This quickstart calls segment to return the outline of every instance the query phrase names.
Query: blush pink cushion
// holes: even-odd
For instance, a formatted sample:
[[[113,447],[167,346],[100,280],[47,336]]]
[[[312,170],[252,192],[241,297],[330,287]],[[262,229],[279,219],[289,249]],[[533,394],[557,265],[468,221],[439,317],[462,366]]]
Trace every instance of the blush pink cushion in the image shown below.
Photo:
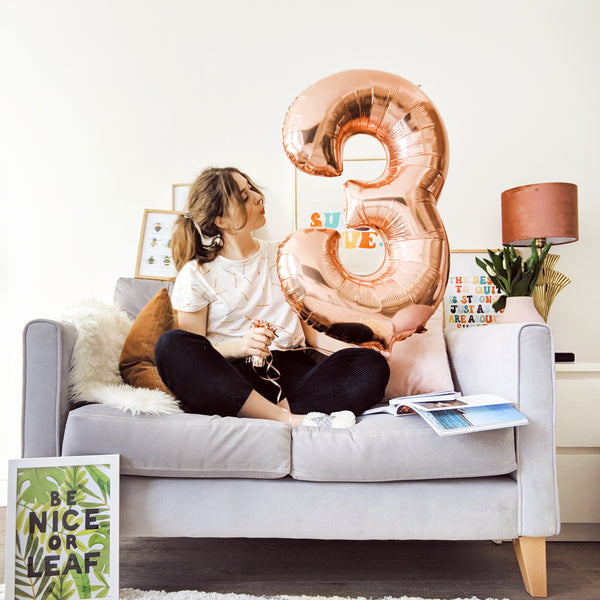
[[[435,391],[453,389],[453,384],[443,331],[443,307],[441,304],[425,326],[427,331],[420,334],[414,334],[408,338],[393,345],[389,362],[391,373],[390,378],[386,391],[386,399]]]
[[[393,345],[391,355],[388,360],[391,373],[385,396],[386,400],[395,397],[419,394],[429,392],[453,389],[453,383],[446,348],[443,330],[443,307],[441,304],[425,326],[427,331],[420,334],[414,334],[405,340],[397,342]],[[350,345],[319,333],[303,324],[303,328],[308,342],[312,346],[330,353],[349,346]]]

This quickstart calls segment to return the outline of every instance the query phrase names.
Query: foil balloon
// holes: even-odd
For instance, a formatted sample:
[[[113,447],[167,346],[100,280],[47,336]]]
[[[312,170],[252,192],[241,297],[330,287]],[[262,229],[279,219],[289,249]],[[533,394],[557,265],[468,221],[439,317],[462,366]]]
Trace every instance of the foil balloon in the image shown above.
[[[297,168],[311,175],[333,177],[341,175],[344,144],[351,135],[368,134],[378,139],[386,151],[387,161],[385,170],[377,180],[365,182],[351,180],[345,183],[345,227],[357,229],[371,228],[381,235],[385,250],[384,262],[374,273],[364,276],[352,274],[343,267],[338,254],[339,232],[326,228],[301,229],[290,236],[279,246],[277,268],[284,295],[301,319],[318,331],[340,340],[381,350],[387,353],[395,342],[422,331],[442,299],[448,278],[449,250],[445,229],[437,209],[437,200],[444,184],[448,162],[448,142],[443,122],[432,102],[417,86],[396,75],[372,70],[351,70],[332,75],[310,86],[293,102],[286,115],[283,130],[285,152]]]

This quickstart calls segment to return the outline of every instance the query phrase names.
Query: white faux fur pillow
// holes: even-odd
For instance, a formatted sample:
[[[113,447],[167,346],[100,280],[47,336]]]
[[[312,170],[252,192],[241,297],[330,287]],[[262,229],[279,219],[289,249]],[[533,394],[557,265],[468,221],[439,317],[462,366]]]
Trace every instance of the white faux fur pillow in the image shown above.
[[[118,364],[120,355],[124,342],[133,322],[124,311],[91,298],[72,307],[61,319],[73,324],[78,330],[71,363],[70,384],[73,395],[73,401],[86,401],[106,404],[124,411],[129,411],[133,413],[169,414],[182,412],[176,400],[171,396],[161,391],[133,387],[124,383],[119,372]]]

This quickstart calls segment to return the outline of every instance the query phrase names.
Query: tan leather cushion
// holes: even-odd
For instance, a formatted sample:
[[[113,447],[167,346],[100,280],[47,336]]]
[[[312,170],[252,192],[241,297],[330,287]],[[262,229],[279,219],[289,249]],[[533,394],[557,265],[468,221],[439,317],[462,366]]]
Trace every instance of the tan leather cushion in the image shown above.
[[[158,389],[167,393],[171,393],[162,381],[159,375],[155,364],[154,353],[155,345],[163,333],[177,327],[177,319],[172,307],[168,292],[164,287],[149,301],[136,318],[126,339],[120,356],[119,367],[123,380],[131,386],[152,389]]]

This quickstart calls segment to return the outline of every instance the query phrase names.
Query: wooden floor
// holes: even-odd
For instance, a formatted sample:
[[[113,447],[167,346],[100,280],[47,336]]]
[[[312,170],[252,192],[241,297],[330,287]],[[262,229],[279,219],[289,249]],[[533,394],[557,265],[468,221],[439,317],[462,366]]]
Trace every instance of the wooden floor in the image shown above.
[[[287,594],[358,596],[373,598],[408,595],[428,598],[489,597],[517,600],[530,598],[524,589],[512,544],[486,542],[427,542],[275,540],[270,539],[153,539],[122,539],[120,549],[120,586],[144,589],[163,589],[169,591],[188,589],[268,595]],[[554,542],[547,544],[549,598],[564,600],[598,600],[600,596],[600,543],[584,542]],[[5,538],[5,509],[0,507],[0,580],[4,582]]]

